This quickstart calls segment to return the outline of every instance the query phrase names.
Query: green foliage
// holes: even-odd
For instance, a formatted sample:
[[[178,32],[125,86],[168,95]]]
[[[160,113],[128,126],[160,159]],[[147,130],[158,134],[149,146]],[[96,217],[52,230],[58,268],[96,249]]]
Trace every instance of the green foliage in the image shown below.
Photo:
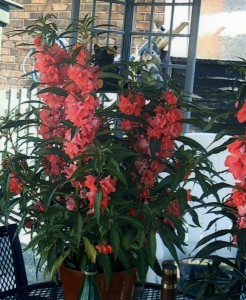
[[[239,224],[238,220],[245,221],[245,213],[239,213],[237,206],[231,204],[235,191],[241,192],[237,199],[240,207],[245,207],[245,187],[238,180],[233,184],[223,181],[223,171],[219,175],[221,182],[210,185],[210,182],[201,178],[201,184],[204,193],[201,198],[207,197],[211,195],[215,196],[216,201],[207,203],[207,215],[212,214],[212,219],[205,230],[211,230],[212,226],[216,226],[218,221],[221,223],[223,221],[227,224],[231,224],[230,228],[227,226],[223,229],[216,231],[205,236],[197,243],[196,248],[197,252],[194,258],[203,261],[207,259],[209,260],[208,266],[206,272],[188,282],[187,283],[187,291],[195,290],[196,299],[239,299],[241,294],[245,294],[246,278],[245,274],[246,232],[245,225]],[[238,91],[235,99],[237,106],[234,111],[229,113],[236,114],[245,104],[245,80],[246,70],[245,59],[242,64],[232,69],[238,71],[244,78]],[[216,134],[214,141],[215,142],[225,135],[236,135],[238,140],[244,140],[245,136],[240,136],[242,127],[246,128],[244,123],[238,124],[235,129],[231,130],[224,128]],[[225,142],[209,151],[206,154],[207,157],[214,154],[218,154],[222,151],[226,150],[228,145],[235,141],[235,136]],[[224,249],[236,249],[237,253],[236,257],[226,257],[222,255],[216,255],[215,253]],[[219,280],[217,272],[222,264],[228,277],[226,280]],[[219,192],[229,188],[228,195],[224,196],[223,198],[219,197]],[[209,129],[213,122],[212,122],[204,129]],[[216,116],[210,121],[216,121]],[[203,206],[198,204],[197,208]],[[245,150],[240,150],[243,154]],[[222,117],[226,118],[226,114]],[[245,182],[245,177],[242,181]]]
[[[157,138],[149,138],[149,151],[137,151],[135,146],[137,139],[133,132],[137,128],[143,136],[151,126],[145,116],[155,117],[155,108],[162,102],[168,112],[174,105],[163,101],[162,95],[173,83],[169,82],[162,88],[155,90],[138,82],[138,73],[144,66],[142,62],[123,62],[124,77],[116,76],[119,80],[119,93],[127,97],[134,88],[135,93],[141,92],[147,100],[143,108],[145,113],[138,115],[122,113],[115,102],[107,108],[102,105],[97,108],[93,117],[100,118],[100,125],[91,144],[87,146],[81,154],[70,157],[64,150],[66,138],[58,136],[50,138],[32,136],[39,125],[50,125],[43,124],[39,114],[40,110],[52,111],[46,104],[40,101],[39,107],[35,109],[36,101],[30,101],[31,110],[23,115],[13,113],[1,120],[0,129],[6,149],[0,176],[2,195],[0,202],[1,213],[5,215],[7,221],[12,212],[18,207],[19,215],[19,230],[23,228],[33,237],[26,249],[34,249],[40,256],[39,269],[46,263],[45,272],[55,275],[62,263],[82,270],[87,260],[96,261],[107,276],[108,285],[113,271],[120,269],[129,270],[136,265],[140,279],[143,283],[149,266],[160,276],[161,268],[156,258],[156,232],[160,234],[161,239],[176,262],[180,263],[177,250],[183,251],[186,229],[183,215],[190,214],[195,226],[199,226],[199,219],[194,208],[187,199],[186,186],[196,184],[201,186],[203,193],[202,198],[191,197],[197,203],[197,207],[206,206],[205,199],[208,195],[215,195],[217,200],[220,186],[214,184],[214,178],[221,178],[209,161],[208,156],[224,150],[226,145],[209,152],[193,139],[183,136],[172,138],[168,132],[165,137],[170,140],[171,146],[167,145],[167,155],[160,155],[161,141]],[[87,15],[85,18],[69,25],[63,33],[59,33],[51,15],[39,19],[25,29],[28,34],[42,35],[42,46],[49,48],[59,41],[60,47],[66,49],[61,40],[78,30],[83,45],[71,51],[71,55],[60,63],[72,66],[76,64],[80,53],[91,39],[96,31],[89,30],[93,23],[93,19]],[[143,181],[145,176],[138,172],[137,163],[145,160],[149,163],[159,163],[162,168],[148,188],[149,195],[144,202],[139,193],[145,191]],[[50,94],[55,97],[68,97],[72,95],[69,89],[71,82],[66,81],[64,85],[48,85],[43,82],[37,95]],[[70,120],[64,117],[59,125],[64,127],[73,139],[80,129]],[[182,98],[182,92],[173,87],[181,98],[177,105],[177,109],[203,111],[199,106],[185,102]],[[92,201],[85,181],[91,176],[95,178],[98,188]],[[134,122],[137,126],[131,133],[120,128],[114,120]],[[112,178],[115,184],[106,198],[103,192],[111,187],[102,187],[99,183],[104,178]],[[15,178],[21,186],[21,191],[17,192],[10,188],[10,180]],[[202,120],[183,120],[179,122],[211,127]],[[55,167],[61,162],[61,172],[51,172],[52,159],[57,160]],[[82,102],[87,94],[96,98],[96,91],[77,96]],[[65,168],[76,167],[71,174],[67,176]],[[212,253],[205,247],[201,253],[205,256]],[[178,209],[178,213],[173,213],[172,204]],[[85,59],[86,67],[92,61]],[[107,245],[114,250],[108,252]],[[24,152],[30,145],[31,151]],[[70,196],[73,206],[69,207]],[[214,249],[222,246],[214,244]],[[103,74],[100,79],[110,74]]]

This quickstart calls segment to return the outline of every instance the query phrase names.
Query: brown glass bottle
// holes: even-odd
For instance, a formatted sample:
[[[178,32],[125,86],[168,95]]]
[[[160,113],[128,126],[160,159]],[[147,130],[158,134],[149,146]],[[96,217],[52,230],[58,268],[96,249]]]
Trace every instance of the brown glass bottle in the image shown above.
[[[176,300],[177,298],[177,267],[173,264],[169,263],[165,263],[162,265],[163,269],[162,279],[161,286],[161,300]]]

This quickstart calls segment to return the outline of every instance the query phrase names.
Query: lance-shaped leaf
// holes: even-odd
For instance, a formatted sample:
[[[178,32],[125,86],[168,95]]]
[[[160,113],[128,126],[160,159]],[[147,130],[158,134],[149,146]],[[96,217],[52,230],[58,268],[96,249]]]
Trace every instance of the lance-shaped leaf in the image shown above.
[[[86,253],[91,262],[94,263],[96,262],[96,259],[97,253],[95,248],[91,243],[88,238],[84,237],[83,238],[83,239],[85,250]]]
[[[113,249],[113,253],[115,258],[119,255],[118,254],[120,246],[120,239],[118,231],[118,228],[115,223],[113,223],[110,231],[110,241],[112,245]]]
[[[69,161],[70,159],[69,157],[65,152],[58,148],[46,148],[44,149],[40,149],[35,152],[36,155],[44,156],[48,154],[55,154],[55,155],[63,157],[66,161]]]
[[[121,249],[123,248],[119,248],[118,257],[118,258],[124,267],[128,272],[130,274],[131,267],[131,263],[129,259],[129,257],[126,252]]]
[[[30,120],[27,119],[23,120],[9,121],[4,125],[0,126],[0,130],[11,128],[13,128],[20,127],[24,125],[28,125],[35,124],[35,125],[40,124],[40,122],[36,120],[28,119]]]
[[[225,229],[223,230],[219,230],[207,236],[206,236],[200,240],[197,244],[195,248],[197,248],[206,243],[212,240],[213,239],[223,236],[227,234],[230,234],[231,232],[231,230],[229,229]]]
[[[59,96],[67,97],[68,96],[68,92],[65,90],[61,88],[57,87],[47,87],[49,88],[45,88],[37,92],[36,94],[39,95],[43,93],[51,93],[55,94]]]
[[[161,140],[156,139],[152,138],[150,140],[150,148],[151,156],[154,158],[156,154],[160,149],[161,145]]]
[[[143,224],[138,220],[135,218],[128,216],[121,215],[119,216],[118,217],[118,221],[122,222],[122,221],[127,224],[134,226],[132,227],[141,228],[139,229],[143,228]]]
[[[184,144],[185,145],[190,146],[192,148],[198,149],[203,152],[205,152],[206,151],[204,147],[199,143],[194,140],[194,139],[184,136],[180,136],[176,138],[175,139],[175,140],[180,142]]]
[[[73,218],[73,226],[71,231],[71,235],[76,243],[78,247],[79,245],[83,229],[83,226],[82,217],[79,211],[76,211],[76,212]]]
[[[148,270],[148,266],[147,261],[148,263],[148,257],[146,252],[144,248],[138,255],[137,261],[137,265],[138,275],[140,279],[140,280],[143,284],[145,281],[146,275]]]
[[[136,232],[135,230],[131,230],[131,231],[126,232],[123,237],[122,240],[122,244],[124,248],[128,251],[131,247],[134,242],[134,241],[136,238]]]
[[[215,241],[211,243],[210,243],[203,248],[199,251],[198,252],[194,257],[195,258],[205,258],[209,256],[211,254],[218,250],[220,250],[227,247],[231,248],[232,247],[236,248],[238,246],[233,245],[231,242],[223,241]]]
[[[51,273],[51,278],[54,279],[54,278],[57,273],[57,272],[66,258],[70,253],[70,249],[69,249],[67,250],[66,250],[64,254],[59,256],[55,261],[52,268]]]
[[[167,187],[170,187],[170,185],[172,181],[173,177],[170,175],[166,176],[164,176],[166,177],[162,179],[152,191],[153,194]]]
[[[146,247],[148,255],[148,260],[151,267],[154,268],[155,261],[156,255],[156,240],[155,231],[153,227],[150,227],[149,232],[147,238],[147,242]]]
[[[98,224],[100,224],[100,208],[102,197],[102,191],[100,190],[98,190],[96,194],[96,197],[94,205],[94,211],[96,219]]]
[[[109,72],[103,72],[102,76],[101,74],[100,77],[101,78],[112,78],[120,80],[124,80],[126,79],[122,76],[118,74]],[[113,63],[112,66],[114,66]],[[107,68],[109,67],[108,65]]]
[[[237,241],[239,248],[240,249],[242,253],[246,253],[246,228],[240,228],[237,234]]]
[[[52,184],[51,185],[47,190],[47,191],[44,198],[45,203],[47,207],[49,207],[55,193],[58,187],[70,181],[71,180],[64,179],[62,180],[61,180]]]
[[[163,227],[161,225],[157,224],[158,230],[158,232],[164,244],[168,249],[169,250],[171,255],[174,259],[176,262],[180,262],[179,261],[176,249],[174,245],[172,240],[171,240],[169,235],[167,233],[168,230],[163,230]]]
[[[100,254],[99,256],[98,254],[98,259],[99,263],[102,268],[106,278],[106,286],[108,287],[110,283],[112,276],[112,268],[110,259],[108,255],[106,255]]]
[[[117,178],[118,179],[127,186],[128,184],[128,183],[124,174],[121,172],[119,164],[113,157],[110,157],[108,161],[108,164],[107,169],[109,170],[110,174]]]

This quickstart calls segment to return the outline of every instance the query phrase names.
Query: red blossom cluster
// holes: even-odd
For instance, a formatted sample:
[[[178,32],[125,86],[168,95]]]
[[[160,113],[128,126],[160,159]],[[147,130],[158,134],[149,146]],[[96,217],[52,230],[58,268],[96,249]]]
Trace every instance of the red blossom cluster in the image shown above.
[[[182,215],[180,211],[179,203],[178,199],[174,199],[174,200],[170,202],[166,210],[167,212],[172,214],[173,215],[178,218],[180,218]],[[171,228],[175,229],[175,225],[173,221],[170,218],[166,217],[163,219],[163,223],[166,224],[168,224]],[[191,191],[189,188],[186,192],[187,201],[190,201],[191,199]]]
[[[54,84],[54,85],[59,84],[63,82],[68,79],[67,74],[68,64],[62,62],[67,56],[67,51],[56,43],[50,48],[45,45],[47,44],[42,44],[42,38],[38,36],[34,41],[36,48],[37,52],[35,53],[36,59],[35,68],[40,74],[40,82],[51,85]]]
[[[35,68],[41,74],[40,81],[44,87],[50,87],[55,85],[69,92],[68,96],[62,96],[51,93],[44,93],[40,95],[47,107],[39,112],[42,123],[39,132],[44,139],[59,137],[60,138],[65,138],[64,149],[67,154],[72,158],[83,153],[88,146],[92,143],[99,125],[99,119],[94,116],[95,111],[99,104],[98,98],[94,97],[89,93],[101,87],[102,83],[99,77],[102,73],[98,70],[98,66],[93,66],[89,61],[90,54],[84,46],[75,46],[70,54],[66,49],[61,47],[56,43],[50,48],[41,43],[41,37],[36,37],[35,42],[37,50]],[[80,129],[73,136],[70,130],[60,122],[65,119],[70,121]],[[80,51],[74,63],[68,64],[65,59],[71,55],[78,47]]]
[[[23,187],[21,181],[15,176],[16,175],[12,173],[10,177],[9,190],[14,193],[19,194],[22,192]]]
[[[124,119],[121,124],[121,129],[131,133],[135,138],[135,142],[133,146],[134,150],[141,154],[141,157],[135,161],[135,165],[141,178],[140,183],[142,186],[139,194],[139,198],[146,202],[151,200],[150,189],[156,182],[158,174],[165,169],[165,165],[157,159],[169,158],[172,156],[174,148],[174,139],[179,136],[182,130],[182,123],[180,121],[182,117],[182,112],[177,106],[178,98],[170,91],[164,92],[160,101],[152,110],[151,113],[146,112],[143,108],[147,103],[147,99],[145,99],[142,93],[135,94],[133,90],[126,96],[121,95],[120,98],[119,107],[120,111],[128,115],[138,117],[142,116],[146,120],[148,125],[144,125],[133,121]],[[150,147],[151,139],[158,140],[160,144],[158,151],[155,155],[155,160],[151,156],[151,152]]]
[[[111,254],[113,251],[112,246],[107,244],[107,242],[105,241],[100,245],[96,245],[95,248],[99,251],[97,252],[105,254],[108,255],[106,254]]]
[[[42,213],[46,210],[46,206],[45,205],[42,201],[37,201],[39,202],[34,203],[34,210],[40,213]]]
[[[81,154],[92,144],[100,124],[99,118],[95,117],[95,111],[99,104],[99,99],[90,93],[101,87],[102,83],[99,77],[102,73],[98,70],[98,66],[94,66],[89,62],[90,54],[84,46],[75,45],[70,53],[65,49],[56,43],[51,47],[41,43],[41,37],[35,37],[35,43],[37,50],[35,68],[41,74],[40,81],[44,88],[55,86],[63,89],[68,92],[68,96],[63,96],[50,92],[40,94],[46,106],[38,113],[42,122],[38,133],[45,139],[60,138],[61,142],[60,147],[71,159]],[[55,154],[46,155],[45,169],[47,174],[53,177],[63,173],[67,174],[68,179],[73,173],[77,168],[77,161],[68,167],[62,157]],[[94,178],[94,186],[90,180],[86,177],[84,182],[73,182],[73,186],[82,188],[88,191],[80,194],[82,198],[87,197],[90,209],[94,207],[96,193],[98,189],[95,182],[97,178]],[[98,183],[102,190],[102,197],[101,208],[107,207],[110,199],[108,194],[113,191],[116,180],[109,177],[100,180]],[[64,199],[67,209],[71,211],[75,209],[75,203],[74,196],[67,194]],[[67,120],[77,127],[76,133],[72,133],[70,128],[63,124],[62,120]],[[67,63],[65,59],[72,55],[77,50],[76,60],[72,63]],[[52,149],[52,144],[45,146]]]
[[[109,195],[110,193],[115,192],[116,188],[116,184],[117,180],[113,178],[112,179],[110,175],[100,180],[99,181],[99,186],[101,187],[102,193],[101,208],[109,207],[108,206],[111,198]],[[89,202],[89,203],[88,207],[92,209],[94,208],[94,205],[98,189],[97,180],[98,179],[94,176],[91,175],[85,176],[85,181],[82,186],[90,190],[84,194],[88,198]]]
[[[229,171],[233,176],[236,181],[236,185],[232,192],[232,196],[227,200],[226,204],[237,209],[238,216],[237,225],[241,228],[246,228],[246,133],[242,136],[234,138],[237,139],[227,147],[230,154],[225,161],[225,166],[228,167]],[[240,123],[246,122],[246,99],[244,103],[236,115],[237,118]]]

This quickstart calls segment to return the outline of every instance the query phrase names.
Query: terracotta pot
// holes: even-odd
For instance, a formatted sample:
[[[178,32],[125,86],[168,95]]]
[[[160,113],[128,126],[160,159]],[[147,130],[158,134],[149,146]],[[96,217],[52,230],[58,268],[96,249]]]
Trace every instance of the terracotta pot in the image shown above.
[[[98,273],[97,278],[99,288],[101,292],[102,300],[128,300],[132,298],[133,289],[136,281],[136,269],[132,269],[131,276],[125,271],[113,273],[111,283],[108,289],[106,289],[106,284],[105,275],[102,273]],[[83,275],[81,272],[62,266],[59,271],[60,279],[62,283],[64,296],[64,300],[77,300],[78,295],[83,283]]]

